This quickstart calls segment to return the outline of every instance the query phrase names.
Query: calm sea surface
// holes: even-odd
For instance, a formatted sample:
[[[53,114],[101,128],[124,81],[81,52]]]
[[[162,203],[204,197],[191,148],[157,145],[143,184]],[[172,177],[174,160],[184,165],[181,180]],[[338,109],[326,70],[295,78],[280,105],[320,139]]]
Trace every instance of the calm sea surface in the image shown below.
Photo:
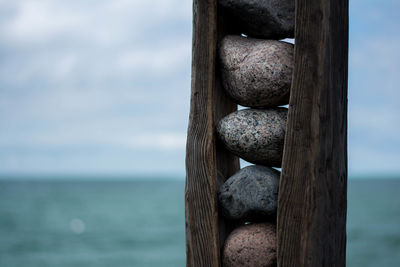
[[[185,265],[184,208],[184,182],[170,181],[127,182],[117,181],[16,181],[0,181],[0,267],[73,267],[111,267],[137,266],[142,267],[177,267]],[[361,267],[375,266],[392,267],[400,267],[400,180],[353,180],[349,182],[348,237],[348,266]]]

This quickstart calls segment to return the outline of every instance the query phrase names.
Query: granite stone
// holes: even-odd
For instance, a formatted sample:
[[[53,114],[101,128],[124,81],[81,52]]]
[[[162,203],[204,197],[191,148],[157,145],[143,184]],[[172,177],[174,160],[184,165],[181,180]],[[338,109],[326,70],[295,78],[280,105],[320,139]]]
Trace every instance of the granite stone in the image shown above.
[[[276,243],[276,228],[275,224],[261,223],[259,224],[251,224],[242,226],[236,229],[230,234],[225,242],[223,253],[223,267],[269,267],[276,266],[277,262]]]
[[[220,207],[224,216],[229,219],[233,220],[252,221],[259,221],[264,220],[272,215],[276,214],[277,206],[280,172],[272,168],[258,165],[252,165],[241,169],[228,179],[219,189],[218,196]]]
[[[227,14],[226,18],[235,30],[250,36],[261,37],[267,39],[273,39],[294,38],[295,12],[295,0],[219,0],[219,4],[223,11]]]
[[[225,37],[221,42],[219,50],[219,56],[221,64],[222,82],[225,90],[235,103],[248,107],[271,107],[288,104],[294,62],[293,55],[293,44],[285,42],[273,40],[263,40],[230,35]]]
[[[272,167],[281,167],[285,133],[287,113],[287,108],[273,108],[269,109],[245,109],[234,112],[221,119],[217,125],[216,129],[218,137],[230,152],[251,163]]]

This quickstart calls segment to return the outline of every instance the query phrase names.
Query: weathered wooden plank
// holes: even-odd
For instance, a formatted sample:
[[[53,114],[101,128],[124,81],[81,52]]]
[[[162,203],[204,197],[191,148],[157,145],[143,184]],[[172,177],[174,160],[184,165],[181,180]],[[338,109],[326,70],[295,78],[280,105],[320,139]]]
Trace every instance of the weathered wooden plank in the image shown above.
[[[348,34],[348,0],[296,0],[295,65],[292,84],[280,187],[278,209],[278,266],[286,267],[290,266],[299,267],[345,266],[347,185],[347,88]]]
[[[219,74],[216,70],[216,53],[218,36],[222,33],[223,29],[217,25],[217,0],[194,0],[193,9],[192,83],[191,104],[188,132],[186,158],[186,183],[185,194],[186,228],[187,266],[200,267],[207,267],[220,266],[220,250],[224,240],[230,229],[228,223],[218,216],[217,197],[217,192],[219,185],[239,168],[239,162],[237,158],[227,152],[217,141],[215,135],[215,124],[222,117],[236,109],[236,105],[231,102],[223,93],[219,78]]]
[[[216,149],[217,153],[217,189],[231,176],[240,168],[239,158],[227,151],[224,145],[217,139]],[[220,76],[218,70],[216,74],[217,76],[214,101],[215,105],[215,122],[217,123],[220,119],[228,114],[237,110],[237,105],[232,102],[226,95],[223,91],[222,86],[220,82]],[[219,235],[221,249],[227,236],[234,228],[235,224],[219,215],[219,233]]]
[[[216,149],[217,151],[217,182],[218,188],[231,176],[240,169],[239,158],[226,150],[224,144],[217,139]],[[225,116],[237,110],[237,106],[225,93],[222,85],[220,67],[219,61],[217,59],[216,66],[216,78],[214,99],[215,123],[216,123]],[[224,36],[232,33],[229,23],[225,22],[226,15],[220,10],[218,10],[218,17],[217,46]],[[227,236],[235,227],[235,224],[219,215],[219,223],[220,243],[221,249]]]

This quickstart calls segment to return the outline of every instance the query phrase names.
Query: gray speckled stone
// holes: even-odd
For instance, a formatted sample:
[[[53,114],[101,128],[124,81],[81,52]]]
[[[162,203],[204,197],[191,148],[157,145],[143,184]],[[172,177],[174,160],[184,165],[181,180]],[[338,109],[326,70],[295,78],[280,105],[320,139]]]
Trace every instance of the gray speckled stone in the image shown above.
[[[220,5],[230,16],[229,22],[234,25],[233,27],[239,31],[250,36],[261,37],[267,39],[274,39],[293,38],[294,34],[295,16],[295,0],[219,0]]]
[[[244,225],[234,230],[228,237],[225,242],[223,253],[223,267],[271,267],[276,266],[277,262],[276,246],[276,228],[275,224],[263,223],[256,224]]]
[[[228,179],[220,188],[218,194],[219,203],[223,213],[228,219],[250,221],[256,220],[258,221],[276,213],[277,206],[280,172],[274,169],[268,167],[257,165],[252,165],[241,169]]]
[[[272,108],[270,109],[247,109],[234,112],[221,119],[216,128],[219,139],[223,142],[229,151],[247,161],[257,164],[273,167],[280,167],[281,165],[286,124],[287,108]]]
[[[280,41],[255,39],[238,36],[226,36],[222,41],[220,45],[219,54],[222,70],[222,78],[223,86],[228,95],[237,103],[243,106],[252,107],[271,107],[288,104],[292,75],[294,61],[293,56],[293,44]]]

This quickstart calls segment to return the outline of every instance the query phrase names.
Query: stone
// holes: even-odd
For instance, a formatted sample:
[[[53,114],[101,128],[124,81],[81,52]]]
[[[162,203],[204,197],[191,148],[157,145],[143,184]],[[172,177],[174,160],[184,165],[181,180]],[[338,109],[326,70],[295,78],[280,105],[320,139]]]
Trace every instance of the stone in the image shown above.
[[[295,0],[219,0],[219,4],[223,10],[227,13],[227,19],[232,28],[246,35],[268,39],[273,39],[294,38],[295,12]]]
[[[218,123],[216,129],[218,137],[230,152],[251,163],[272,167],[281,167],[286,125],[287,112],[287,108],[273,108],[269,109],[245,109],[234,112],[221,119]]]
[[[219,56],[221,63],[222,83],[225,90],[235,103],[248,107],[271,107],[288,104],[289,100],[290,90],[294,60],[293,56],[294,50],[293,44],[285,42],[273,40],[262,40],[229,35],[225,37],[220,44],[219,52]]]
[[[225,242],[223,253],[223,267],[269,267],[276,266],[277,262],[276,243],[276,228],[275,224],[261,223],[259,224],[253,224],[241,226],[233,231],[228,237]]]
[[[260,221],[276,214],[277,206],[280,172],[274,169],[268,167],[257,165],[252,165],[241,169],[228,179],[220,188],[218,194],[218,199],[223,215],[227,218],[232,220],[253,221]]]

